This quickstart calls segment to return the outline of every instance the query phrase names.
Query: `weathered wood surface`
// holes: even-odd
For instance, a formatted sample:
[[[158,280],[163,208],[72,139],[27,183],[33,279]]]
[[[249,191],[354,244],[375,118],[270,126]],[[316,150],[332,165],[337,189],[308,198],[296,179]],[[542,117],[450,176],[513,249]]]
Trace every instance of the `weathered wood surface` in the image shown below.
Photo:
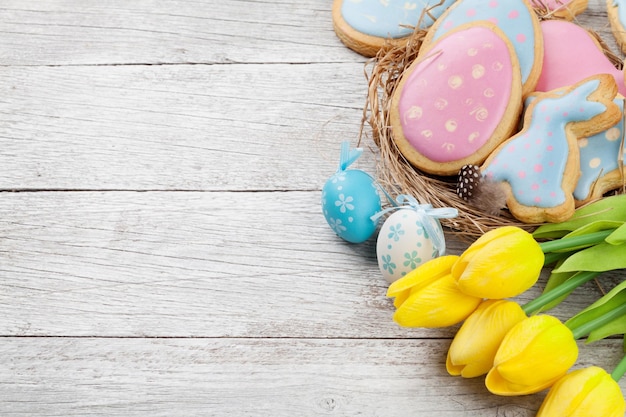
[[[1,416],[204,416],[208,415],[533,416],[542,397],[499,398],[487,393],[481,379],[464,380],[447,376],[443,363],[454,328],[433,330],[399,328],[391,319],[393,310],[376,263],[373,242],[351,246],[334,237],[319,211],[320,189],[325,179],[335,171],[340,140],[357,138],[365,96],[364,59],[345,48],[332,33],[329,1],[60,1],[4,0],[0,6],[0,242],[0,408]],[[620,356],[620,339],[582,347],[578,366],[594,364],[610,369]],[[554,313],[565,319],[597,298],[601,291],[591,282],[563,303]],[[603,1],[590,0],[590,9],[579,20],[611,42]],[[359,160],[358,167],[375,170],[375,150]],[[624,277],[617,272],[599,280],[607,290]],[[450,239],[449,253],[459,253],[466,244]],[[539,287],[518,298],[521,302],[538,295]]]

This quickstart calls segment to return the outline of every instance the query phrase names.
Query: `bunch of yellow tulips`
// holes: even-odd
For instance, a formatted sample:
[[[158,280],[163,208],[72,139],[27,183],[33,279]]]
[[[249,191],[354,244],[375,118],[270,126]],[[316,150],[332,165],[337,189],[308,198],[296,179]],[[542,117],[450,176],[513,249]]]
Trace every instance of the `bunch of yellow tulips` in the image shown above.
[[[626,371],[626,358],[610,374],[596,366],[570,371],[579,356],[577,340],[586,337],[588,343],[616,334],[626,334],[626,280],[593,304],[565,322],[544,312],[557,305],[576,288],[604,271],[626,268],[626,194],[603,199],[578,210],[572,219],[563,223],[541,226],[532,234],[518,227],[506,226],[485,233],[460,255],[443,256],[427,262],[389,286],[387,295],[394,298],[394,319],[399,325],[409,327],[444,327],[462,323],[448,351],[446,367],[449,374],[469,378],[485,375],[485,384],[491,393],[508,396],[530,394],[551,388],[537,414],[542,417],[555,416],[624,416],[626,403],[617,382]],[[544,266],[555,264],[543,294],[534,300],[522,305],[510,299],[519,295],[535,285]]]

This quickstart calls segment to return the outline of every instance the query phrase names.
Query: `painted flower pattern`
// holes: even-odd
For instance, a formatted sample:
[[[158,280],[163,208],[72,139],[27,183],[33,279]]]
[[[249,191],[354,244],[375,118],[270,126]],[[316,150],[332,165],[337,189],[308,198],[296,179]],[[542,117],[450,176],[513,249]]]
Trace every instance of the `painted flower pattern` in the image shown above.
[[[382,261],[383,269],[389,273],[391,275],[393,275],[396,268],[396,264],[391,261],[391,255],[385,255],[387,256],[382,256]]]
[[[395,242],[399,241],[400,237],[405,234],[405,232],[402,228],[402,224],[398,223],[397,225],[393,226],[390,227],[390,232],[388,235],[389,238],[394,240]]]
[[[346,213],[347,210],[354,210],[355,206],[352,203],[354,202],[354,198],[351,196],[347,196],[347,197],[343,194],[339,194],[338,199],[339,200],[335,201],[335,206],[339,207],[341,213]]]

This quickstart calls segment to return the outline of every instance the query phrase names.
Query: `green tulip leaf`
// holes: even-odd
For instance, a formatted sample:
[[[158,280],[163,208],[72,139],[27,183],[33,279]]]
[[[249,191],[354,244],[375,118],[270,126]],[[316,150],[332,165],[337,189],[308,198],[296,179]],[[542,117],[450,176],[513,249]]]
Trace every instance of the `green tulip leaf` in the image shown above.
[[[565,322],[566,326],[573,330],[582,326],[589,322],[602,316],[612,311],[626,303],[626,282],[625,280],[595,302]],[[593,329],[595,332],[597,329]]]
[[[615,245],[604,242],[595,245],[575,253],[569,257],[557,268],[555,268],[555,272],[589,271],[600,272],[619,269],[626,268],[626,244]]]
[[[613,196],[606,197],[577,209],[574,214],[569,220],[560,223],[546,224],[539,227],[534,231],[533,236],[538,239],[541,238],[559,238],[581,227],[594,222],[601,221],[615,221],[623,223],[626,218],[626,194],[621,194]]]
[[[614,245],[618,245],[622,244],[626,242],[626,224],[623,224],[619,227],[605,239],[607,243]]]
[[[614,335],[622,335],[626,334],[626,315],[623,315],[590,332],[587,338],[586,343],[592,343]]]
[[[599,220],[587,224],[582,226],[567,234],[563,237],[567,238],[584,235],[604,230],[608,230],[617,229],[621,227],[626,223],[625,221],[605,220]]]
[[[578,273],[574,271],[572,272],[565,272],[561,273],[553,271],[550,275],[543,291],[543,294],[547,293],[557,287],[566,282]],[[559,304],[571,294],[572,290],[550,302],[544,305],[537,313],[546,311],[551,309],[555,307]],[[557,268],[562,262],[562,261],[557,264]]]

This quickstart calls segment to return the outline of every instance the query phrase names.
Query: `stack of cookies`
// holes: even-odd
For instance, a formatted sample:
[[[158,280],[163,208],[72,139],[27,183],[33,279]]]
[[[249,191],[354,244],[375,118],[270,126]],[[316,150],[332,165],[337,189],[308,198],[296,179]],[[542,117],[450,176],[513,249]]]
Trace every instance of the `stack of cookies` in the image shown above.
[[[626,88],[623,71],[615,66],[594,34],[571,21],[586,9],[586,1],[502,0],[432,0],[428,1],[360,0],[334,0],[333,13],[335,31],[345,44],[363,55],[374,56],[386,42],[400,47],[419,32],[419,51],[416,58],[406,65],[391,94],[387,120],[394,145],[417,173],[440,178],[454,178],[457,192],[470,207],[486,185],[500,188],[508,212],[517,220],[530,224],[564,221],[573,215],[575,208],[624,187],[624,99]],[[622,33],[620,14],[626,15],[626,7],[617,0],[607,0],[608,13],[614,33]],[[624,41],[617,39],[618,45],[626,45]]]

